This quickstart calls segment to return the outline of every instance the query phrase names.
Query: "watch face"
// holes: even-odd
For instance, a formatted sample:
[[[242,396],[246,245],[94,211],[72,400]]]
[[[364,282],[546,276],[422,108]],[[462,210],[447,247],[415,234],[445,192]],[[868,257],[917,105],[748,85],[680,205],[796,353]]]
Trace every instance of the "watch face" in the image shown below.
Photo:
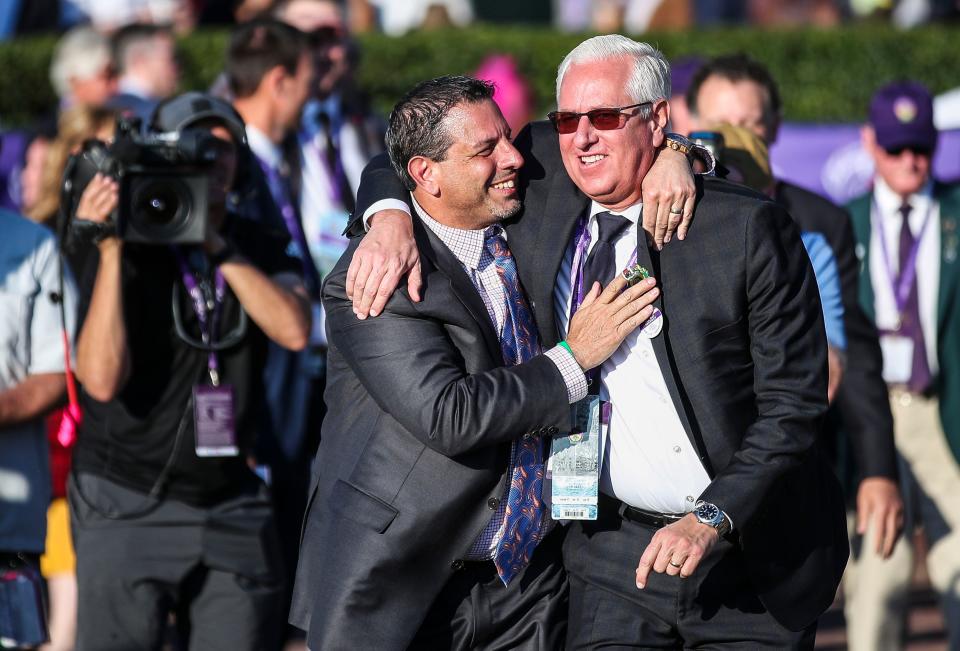
[[[707,502],[702,503],[696,508],[695,513],[698,519],[706,523],[715,523],[721,516],[719,508],[712,504]]]

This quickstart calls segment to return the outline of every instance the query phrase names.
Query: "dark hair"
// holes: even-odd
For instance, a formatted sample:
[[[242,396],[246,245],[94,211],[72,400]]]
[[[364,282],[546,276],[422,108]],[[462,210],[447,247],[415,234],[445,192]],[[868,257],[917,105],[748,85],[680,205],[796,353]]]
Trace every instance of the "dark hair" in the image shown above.
[[[304,33],[292,26],[273,19],[259,19],[238,26],[232,32],[227,52],[226,71],[231,91],[237,99],[247,97],[255,93],[265,75],[273,68],[280,66],[290,75],[295,75],[302,55],[309,50],[309,39]]]
[[[444,160],[452,139],[443,122],[452,108],[462,103],[473,104],[492,99],[495,88],[491,83],[465,76],[449,75],[421,82],[405,95],[394,107],[389,118],[389,124],[386,134],[386,143],[392,165],[408,189],[413,190],[416,184],[407,171],[407,163],[412,157],[422,156],[438,162]]]
[[[695,73],[686,94],[686,102],[691,113],[697,114],[697,96],[702,85],[708,78],[716,76],[731,82],[750,81],[760,85],[766,92],[766,100],[764,108],[763,121],[768,132],[772,132],[781,111],[781,100],[777,85],[769,71],[763,64],[742,53],[717,57],[707,61]]]
[[[111,36],[111,48],[114,63],[121,74],[126,71],[127,58],[131,49],[135,46],[151,40],[158,36],[167,36],[173,38],[172,29],[166,25],[142,23],[132,23],[121,28]]]

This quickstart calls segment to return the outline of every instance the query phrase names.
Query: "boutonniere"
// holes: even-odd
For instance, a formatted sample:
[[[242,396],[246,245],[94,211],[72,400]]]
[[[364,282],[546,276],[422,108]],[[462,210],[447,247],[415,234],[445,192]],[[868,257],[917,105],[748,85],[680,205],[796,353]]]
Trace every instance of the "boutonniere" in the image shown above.
[[[943,234],[944,236],[942,256],[945,262],[952,263],[956,260],[960,241],[958,241],[957,222],[954,217],[947,217],[943,223]]]

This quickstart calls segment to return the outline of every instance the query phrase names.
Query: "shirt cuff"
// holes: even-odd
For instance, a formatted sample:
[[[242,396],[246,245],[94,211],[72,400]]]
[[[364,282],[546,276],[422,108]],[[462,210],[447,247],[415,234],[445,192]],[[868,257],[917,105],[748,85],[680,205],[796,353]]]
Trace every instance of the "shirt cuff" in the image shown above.
[[[548,350],[543,354],[554,362],[561,374],[566,385],[569,404],[573,404],[587,396],[587,383],[585,375],[573,355],[563,347],[558,345]]]
[[[369,220],[374,214],[383,210],[392,209],[399,210],[410,216],[410,209],[407,203],[401,200],[395,199],[383,199],[374,203],[363,213],[362,220],[365,232],[369,230]]]

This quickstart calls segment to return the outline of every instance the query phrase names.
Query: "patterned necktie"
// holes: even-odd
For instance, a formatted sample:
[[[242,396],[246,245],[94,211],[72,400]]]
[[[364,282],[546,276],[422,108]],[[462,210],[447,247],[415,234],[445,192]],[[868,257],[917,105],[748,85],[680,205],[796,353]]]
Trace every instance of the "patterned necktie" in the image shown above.
[[[615,254],[614,244],[629,226],[630,222],[627,218],[607,212],[601,212],[596,215],[598,226],[598,239],[590,251],[583,268],[583,291],[587,294],[595,281],[599,281],[603,288],[614,278],[616,273]]]
[[[929,387],[931,380],[931,375],[927,358],[924,336],[920,319],[917,280],[914,276],[906,304],[900,316],[900,322],[899,333],[913,341],[913,356],[911,377],[907,384],[910,391],[920,393],[924,391]],[[899,210],[902,217],[902,222],[899,240],[899,275],[903,274],[915,243],[915,239],[910,228],[909,217],[912,207],[909,203],[904,203]],[[900,276],[898,276],[897,287],[900,283]]]
[[[494,551],[493,560],[501,579],[505,585],[528,564],[536,546],[540,541],[544,507],[541,497],[544,467],[543,440],[538,434],[525,434],[521,439],[513,441],[511,453],[511,483],[504,512],[503,531]],[[506,310],[500,340],[503,359],[507,365],[519,364],[529,360],[540,352],[540,343],[534,320],[518,278],[516,265],[505,240],[497,227],[486,237],[485,246],[493,258],[497,274],[503,284]],[[499,529],[500,522],[491,522]]]

